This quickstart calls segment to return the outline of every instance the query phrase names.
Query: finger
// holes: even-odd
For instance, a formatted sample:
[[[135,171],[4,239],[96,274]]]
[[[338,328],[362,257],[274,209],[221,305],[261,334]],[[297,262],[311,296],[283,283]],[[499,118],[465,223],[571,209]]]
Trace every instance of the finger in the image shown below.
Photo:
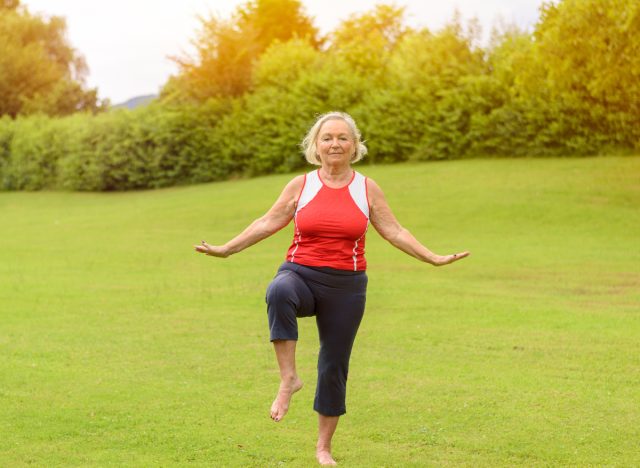
[[[453,261],[458,260],[467,257],[470,253],[467,251],[463,252],[454,254],[451,256]]]

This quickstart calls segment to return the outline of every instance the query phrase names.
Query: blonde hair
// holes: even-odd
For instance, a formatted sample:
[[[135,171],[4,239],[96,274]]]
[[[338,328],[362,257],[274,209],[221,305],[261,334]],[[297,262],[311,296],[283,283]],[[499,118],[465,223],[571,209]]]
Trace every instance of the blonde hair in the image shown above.
[[[324,123],[330,120],[342,120],[349,126],[354,142],[355,152],[351,159],[352,163],[359,161],[366,155],[368,150],[361,140],[361,134],[356,125],[355,121],[349,114],[342,112],[329,112],[319,116],[302,141],[301,146],[305,158],[310,164],[321,165],[320,159],[317,153],[317,148],[316,141],[321,128]]]

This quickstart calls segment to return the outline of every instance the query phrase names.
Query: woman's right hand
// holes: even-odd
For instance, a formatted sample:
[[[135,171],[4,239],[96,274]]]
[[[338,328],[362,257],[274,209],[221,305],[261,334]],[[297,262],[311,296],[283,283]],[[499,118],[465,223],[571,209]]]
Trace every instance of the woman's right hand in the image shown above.
[[[195,250],[200,253],[203,253],[209,256],[224,258],[228,257],[230,254],[225,246],[214,246],[208,244],[203,240],[200,245],[194,245]]]

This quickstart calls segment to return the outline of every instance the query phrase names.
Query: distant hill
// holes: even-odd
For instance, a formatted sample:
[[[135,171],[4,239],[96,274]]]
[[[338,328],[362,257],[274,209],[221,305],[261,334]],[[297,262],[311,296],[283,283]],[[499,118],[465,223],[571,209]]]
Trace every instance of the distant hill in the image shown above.
[[[156,94],[152,94],[150,95],[146,95],[134,97],[124,102],[111,106],[112,109],[119,109],[123,108],[130,109],[135,109],[135,108],[148,105],[152,101],[159,96]]]

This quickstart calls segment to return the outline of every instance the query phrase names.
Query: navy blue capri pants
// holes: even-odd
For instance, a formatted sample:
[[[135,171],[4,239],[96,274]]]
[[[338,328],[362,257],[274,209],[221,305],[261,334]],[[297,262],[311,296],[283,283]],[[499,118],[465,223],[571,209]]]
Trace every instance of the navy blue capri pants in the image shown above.
[[[309,267],[285,261],[280,267],[275,277],[269,285],[266,294],[267,309],[270,332],[270,340],[298,340],[297,317],[315,316],[319,334],[320,348],[318,359],[318,375],[314,406],[314,410],[325,416],[339,416],[345,413],[346,386],[350,356],[356,334],[364,313],[368,278],[364,271],[355,272],[324,267]]]

